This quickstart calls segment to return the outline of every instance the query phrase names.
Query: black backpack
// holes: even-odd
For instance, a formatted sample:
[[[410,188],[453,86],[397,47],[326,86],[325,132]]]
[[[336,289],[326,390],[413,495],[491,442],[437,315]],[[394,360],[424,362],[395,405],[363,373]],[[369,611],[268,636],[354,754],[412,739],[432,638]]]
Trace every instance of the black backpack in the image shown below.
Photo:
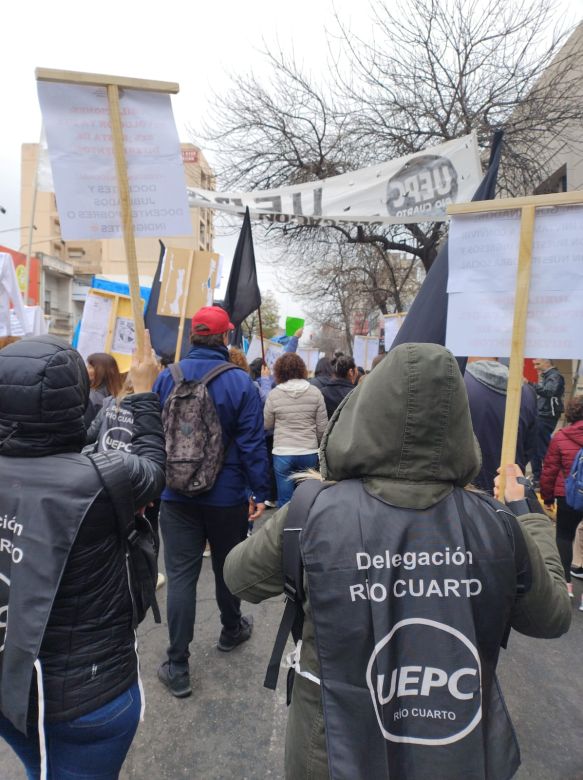
[[[132,497],[132,487],[123,457],[116,453],[97,453],[89,456],[97,472],[114,509],[119,539],[125,552],[128,581],[133,607],[133,628],[142,622],[147,612],[151,608],[156,623],[161,623],[161,617],[156,598],[158,544],[151,525],[145,516],[135,514]]]

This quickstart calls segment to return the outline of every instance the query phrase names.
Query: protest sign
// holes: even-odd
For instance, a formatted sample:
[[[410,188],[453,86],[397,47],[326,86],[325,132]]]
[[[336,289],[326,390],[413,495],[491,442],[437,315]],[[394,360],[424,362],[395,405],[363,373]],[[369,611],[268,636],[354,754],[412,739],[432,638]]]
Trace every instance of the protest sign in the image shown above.
[[[353,352],[353,357],[356,365],[361,367],[368,371],[371,369],[373,360],[378,354],[380,341],[377,337],[363,336],[358,335],[354,337]]]
[[[583,274],[583,254],[580,250],[582,191],[487,201],[477,201],[450,207],[447,212],[453,216],[454,247],[449,246],[450,279],[448,283],[448,334],[445,345],[461,345],[458,296],[490,295],[486,291],[494,288],[500,297],[505,295],[514,301],[510,347],[510,358],[501,460],[502,466],[515,462],[521,397],[523,364],[528,330],[533,331],[533,317],[529,317],[529,308],[538,304],[536,288],[548,283],[556,297],[555,317],[564,320],[576,315],[576,306],[566,310],[560,304],[566,303],[569,292],[560,289],[568,284],[580,291]],[[578,337],[554,329],[548,342],[529,346],[529,350],[544,346],[544,353],[535,356],[557,358],[557,350],[577,358],[581,353],[583,330],[579,327]],[[501,357],[505,354],[484,352],[485,342],[474,341],[464,343],[464,355]],[[464,223],[464,218],[455,225],[461,215],[479,215],[481,219]],[[499,490],[503,497],[505,487],[505,472],[502,468]],[[476,339],[487,326],[483,325],[473,332]],[[519,211],[519,223],[513,225],[514,211]],[[558,274],[548,269],[557,266],[565,269]],[[488,287],[477,292],[477,288],[485,281]],[[535,288],[531,297],[531,278]],[[494,244],[488,244],[488,233]],[[451,324],[449,306],[452,302]],[[481,252],[484,245],[489,252]]]
[[[48,144],[63,240],[72,240],[121,238],[123,233],[120,196],[116,178],[113,140],[106,87],[38,81],[38,92]],[[169,95],[141,90],[124,89],[119,97],[134,233],[137,238],[192,234],[180,146]]]
[[[214,253],[166,247],[164,253],[160,293],[157,310],[157,315],[176,317],[180,318],[178,329],[175,354],[179,355],[182,342],[186,318],[191,318],[201,307],[211,305],[215,287],[219,256]]]
[[[283,345],[264,339],[263,342],[263,351],[265,355],[265,362],[271,371],[276,360],[284,353],[284,349]],[[258,357],[262,357],[262,350],[261,339],[257,336],[253,336],[246,355],[249,364]]]
[[[338,223],[353,223],[378,225],[425,222],[444,219],[448,204],[470,199],[479,185],[482,174],[475,134],[471,134],[422,151],[374,166],[314,182],[261,191],[243,192],[219,192],[189,187],[189,202],[192,207],[209,208],[242,215],[248,206],[252,218],[281,223],[294,222],[298,224],[333,226]]]
[[[389,351],[394,340],[403,322],[406,315],[405,313],[397,313],[389,315],[385,315],[384,320],[384,346],[386,351]]]
[[[102,231],[112,237],[123,235],[133,316],[138,352],[142,351],[144,343],[143,307],[141,303],[134,226],[134,208],[143,206],[154,211],[169,210],[177,213],[137,214],[136,224],[150,224],[145,220],[179,217],[189,222],[187,233],[191,232],[190,222],[187,213],[178,214],[178,209],[185,209],[176,201],[166,202],[164,198],[178,197],[178,174],[166,180],[160,170],[171,160],[170,169],[177,168],[173,149],[176,141],[174,123],[168,120],[169,98],[166,94],[164,120],[156,113],[163,105],[158,101],[140,100],[141,93],[178,93],[178,84],[105,75],[46,69],[36,69],[36,76],[39,86],[39,97],[45,118],[49,148],[55,144],[70,166],[76,166],[75,185],[70,187],[67,163],[60,169],[57,155],[53,161],[53,171],[64,239],[71,238],[78,232],[73,228],[70,236],[62,218],[81,220],[77,199],[87,193],[87,187],[98,187],[97,192],[88,189],[93,197],[111,197],[119,208],[119,217],[100,216],[101,204],[91,204],[90,215],[83,216],[90,224],[90,235],[79,237],[97,238]],[[135,203],[132,198],[140,199],[153,193],[141,192],[142,178],[149,175],[151,163],[164,183],[160,190],[160,203]],[[135,172],[136,178],[131,186],[128,171],[128,161],[142,164]],[[73,145],[72,149],[60,147],[60,133]],[[144,121],[139,119],[145,105],[153,109]],[[123,109],[119,97],[122,88],[126,102]],[[71,103],[73,86],[78,103]],[[91,163],[88,168],[81,165],[80,160]],[[162,231],[155,227],[153,235],[158,236]],[[163,129],[158,136],[159,120]],[[184,184],[184,175],[181,161],[180,166]],[[152,235],[147,227],[144,234]]]
[[[286,320],[285,335],[290,337],[294,335],[300,329],[304,328],[305,322],[304,318],[292,317],[287,317]]]
[[[473,355],[509,357],[511,353],[511,338],[515,299],[514,288],[518,263],[521,215],[519,211],[508,211],[501,213],[461,215],[452,219],[449,241],[448,317],[446,345],[457,356]],[[583,353],[583,308],[581,304],[583,293],[583,207],[572,206],[559,208],[550,208],[537,212],[534,228],[530,288],[528,301],[524,355],[531,358],[549,356],[555,359],[571,359]]]
[[[124,373],[129,370],[131,363],[131,356],[136,346],[136,338],[130,297],[92,288],[88,292],[81,321],[77,348],[84,359],[94,352],[108,352],[116,359],[120,372]]]
[[[297,351],[298,356],[303,360],[306,365],[309,375],[314,373],[319,359],[326,354],[315,348],[298,348]]]

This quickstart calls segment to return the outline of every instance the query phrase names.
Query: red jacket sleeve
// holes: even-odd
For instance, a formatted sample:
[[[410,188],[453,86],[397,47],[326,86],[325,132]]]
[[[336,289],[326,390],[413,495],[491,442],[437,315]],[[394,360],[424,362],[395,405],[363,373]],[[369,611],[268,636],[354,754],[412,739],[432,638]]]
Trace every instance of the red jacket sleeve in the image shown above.
[[[561,463],[561,456],[559,444],[559,439],[560,433],[557,433],[551,440],[544,459],[540,482],[540,490],[544,502],[552,502],[555,496],[555,486],[557,478],[560,473]]]

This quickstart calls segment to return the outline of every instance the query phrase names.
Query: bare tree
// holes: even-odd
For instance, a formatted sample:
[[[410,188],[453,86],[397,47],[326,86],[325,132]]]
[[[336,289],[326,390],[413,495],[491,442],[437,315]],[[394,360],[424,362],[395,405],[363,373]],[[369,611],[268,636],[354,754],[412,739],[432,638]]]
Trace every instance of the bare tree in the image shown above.
[[[359,37],[336,16],[337,33],[330,37],[331,64],[326,78],[315,79],[296,60],[280,51],[266,53],[270,76],[265,80],[252,75],[235,75],[231,90],[215,98],[214,109],[203,135],[217,155],[219,185],[240,189],[262,189],[325,178],[413,152],[476,130],[480,147],[485,152],[495,129],[505,128],[505,143],[499,183],[511,195],[530,191],[550,174],[552,151],[548,136],[580,130],[583,119],[583,89],[579,81],[569,77],[583,59],[581,47],[564,46],[567,31],[555,25],[557,10],[555,0],[373,0],[370,5],[375,33],[373,39]],[[445,231],[443,223],[370,228],[365,225],[325,228],[269,226],[266,237],[286,244],[285,263],[296,270],[294,291],[301,295],[308,285],[315,301],[331,306],[332,286],[338,286],[336,308],[342,312],[342,280],[348,279],[347,289],[355,290],[352,272],[359,265],[369,284],[359,284],[359,295],[369,295],[381,312],[402,310],[401,289],[416,277],[412,269],[420,263],[429,270]],[[351,252],[338,266],[337,246],[367,248],[367,252]],[[401,259],[404,252],[410,258],[411,270],[403,282]]]

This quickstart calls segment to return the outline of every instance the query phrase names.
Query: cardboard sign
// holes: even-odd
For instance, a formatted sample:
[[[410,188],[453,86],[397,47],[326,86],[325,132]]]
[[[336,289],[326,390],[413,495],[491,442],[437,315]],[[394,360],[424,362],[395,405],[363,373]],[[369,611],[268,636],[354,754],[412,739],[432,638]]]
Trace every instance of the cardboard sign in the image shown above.
[[[325,353],[315,348],[298,348],[297,351],[298,356],[303,360],[306,365],[309,375],[314,373],[319,359],[325,356]]]
[[[265,362],[271,371],[275,362],[284,352],[284,349],[283,345],[264,339],[263,343],[265,355]],[[257,358],[262,358],[261,339],[257,336],[253,336],[246,356],[248,363],[250,363]]]
[[[201,307],[212,305],[219,260],[219,254],[208,252],[202,252],[185,249],[166,247],[163,264],[160,294],[157,311],[157,315],[180,317],[184,302],[184,296],[187,295],[186,311],[185,316],[190,319]],[[187,280],[190,260],[191,261],[190,280]]]
[[[121,373],[128,372],[131,365],[131,356],[136,344],[134,323],[132,317],[131,301],[129,297],[91,288],[88,292],[82,317],[77,348],[84,359],[94,352],[105,352],[111,354],[115,359]]]
[[[384,341],[385,351],[389,350],[405,318],[405,313],[398,313],[390,315],[384,317]]]

